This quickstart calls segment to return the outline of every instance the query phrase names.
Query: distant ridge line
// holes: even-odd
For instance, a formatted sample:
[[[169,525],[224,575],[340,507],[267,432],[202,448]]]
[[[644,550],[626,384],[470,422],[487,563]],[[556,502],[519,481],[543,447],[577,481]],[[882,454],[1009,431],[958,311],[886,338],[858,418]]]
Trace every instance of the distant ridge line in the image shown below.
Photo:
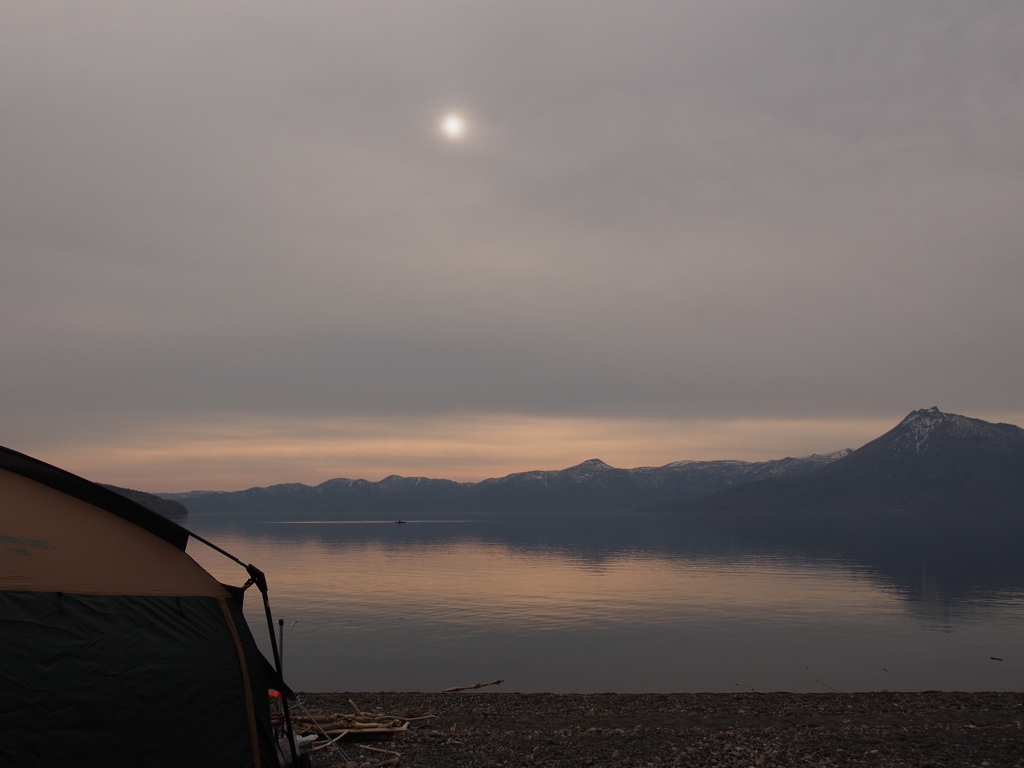
[[[336,478],[314,486],[289,483],[230,492],[219,491],[160,494],[163,498],[185,503],[191,512],[236,515],[299,512],[380,515],[414,512],[591,511],[661,506],[699,497],[731,485],[765,477],[785,477],[809,472],[850,453],[849,448],[836,452],[758,462],[732,460],[675,462],[659,467],[615,468],[596,458],[562,470],[534,470],[473,482],[392,475],[377,482]]]

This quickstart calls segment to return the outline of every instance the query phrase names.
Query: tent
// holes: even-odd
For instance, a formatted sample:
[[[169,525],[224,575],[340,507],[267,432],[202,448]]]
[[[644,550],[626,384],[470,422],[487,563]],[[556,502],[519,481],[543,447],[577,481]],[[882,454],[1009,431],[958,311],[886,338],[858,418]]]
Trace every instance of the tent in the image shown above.
[[[214,546],[176,523],[108,489],[9,449],[0,448],[0,766],[230,766],[264,768],[279,765],[268,700],[268,687],[290,693],[281,681],[264,574],[214,547],[246,568],[249,580],[240,589],[221,584],[184,552],[190,537]],[[262,591],[277,668],[263,658],[242,614],[242,594],[253,583]]]

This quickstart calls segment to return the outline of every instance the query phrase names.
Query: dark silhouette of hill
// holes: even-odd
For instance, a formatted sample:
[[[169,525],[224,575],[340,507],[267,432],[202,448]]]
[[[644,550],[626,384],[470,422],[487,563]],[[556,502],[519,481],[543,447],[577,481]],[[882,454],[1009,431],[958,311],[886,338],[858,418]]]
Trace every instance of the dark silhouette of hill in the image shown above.
[[[179,519],[188,515],[188,509],[181,503],[170,499],[166,499],[156,495],[140,491],[104,484],[100,484],[104,487],[136,502],[159,514],[172,519]]]
[[[798,477],[769,478],[722,490],[682,505],[683,510],[721,511],[734,510],[791,511],[896,510],[969,511],[992,510],[1024,510],[1024,430],[1011,424],[998,424],[932,409],[913,411],[894,429],[834,462]]]
[[[301,484],[285,484],[234,492],[195,492],[163,495],[185,504],[192,513],[267,517],[300,513],[314,518],[335,517],[386,518],[390,517],[505,512],[559,512],[621,510],[668,505],[703,496],[731,485],[769,477],[786,477],[812,471],[837,459],[849,451],[754,463],[738,461],[676,462],[663,466],[619,470],[595,458],[564,470],[524,472],[474,483],[461,483],[448,480],[391,476],[377,482],[363,480],[333,479],[314,487]]]

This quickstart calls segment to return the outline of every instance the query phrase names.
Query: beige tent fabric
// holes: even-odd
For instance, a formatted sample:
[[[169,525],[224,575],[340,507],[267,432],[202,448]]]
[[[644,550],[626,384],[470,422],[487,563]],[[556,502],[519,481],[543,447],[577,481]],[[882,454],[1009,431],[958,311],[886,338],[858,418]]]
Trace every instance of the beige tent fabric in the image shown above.
[[[228,591],[185,553],[157,536],[111,513],[12,472],[0,469],[0,590],[105,595],[228,597]]]

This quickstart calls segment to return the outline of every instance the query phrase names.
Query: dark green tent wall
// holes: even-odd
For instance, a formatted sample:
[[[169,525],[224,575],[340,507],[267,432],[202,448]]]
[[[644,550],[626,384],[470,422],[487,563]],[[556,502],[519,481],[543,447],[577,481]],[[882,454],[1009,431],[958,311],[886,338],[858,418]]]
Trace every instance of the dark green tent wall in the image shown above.
[[[0,766],[228,766],[268,768],[277,764],[269,717],[267,689],[274,681],[242,615],[239,591],[223,587],[184,552],[188,530],[104,488],[13,451],[0,448]]]

